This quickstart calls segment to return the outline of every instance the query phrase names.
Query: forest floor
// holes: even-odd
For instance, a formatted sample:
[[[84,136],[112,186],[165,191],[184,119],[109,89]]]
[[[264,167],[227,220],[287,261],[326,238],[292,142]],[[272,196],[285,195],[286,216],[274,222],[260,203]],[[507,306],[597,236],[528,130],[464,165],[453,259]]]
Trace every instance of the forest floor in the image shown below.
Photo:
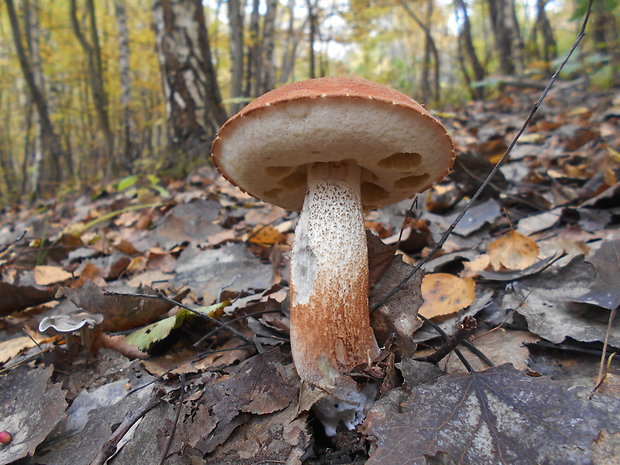
[[[355,379],[378,385],[378,401],[369,406],[365,421],[351,432],[340,426],[335,436],[328,438],[310,407],[320,394],[301,387],[292,363],[288,341],[288,258],[297,215],[255,200],[232,187],[208,165],[180,181],[138,175],[60,200],[6,209],[0,220],[0,443],[0,464],[87,465],[109,463],[117,465],[190,464],[518,464],[620,464],[620,364],[610,354],[620,348],[620,332],[612,320],[620,301],[620,91],[597,93],[565,84],[554,88],[505,164],[438,253],[393,298],[373,312],[373,324],[383,350],[379,359],[355,372]],[[441,236],[505,150],[537,98],[539,92],[507,88],[501,98],[438,113],[456,141],[458,156],[452,175],[413,203],[408,201],[368,213],[371,306],[396,287]],[[441,334],[454,335],[457,348],[439,361],[435,350],[450,346]]]

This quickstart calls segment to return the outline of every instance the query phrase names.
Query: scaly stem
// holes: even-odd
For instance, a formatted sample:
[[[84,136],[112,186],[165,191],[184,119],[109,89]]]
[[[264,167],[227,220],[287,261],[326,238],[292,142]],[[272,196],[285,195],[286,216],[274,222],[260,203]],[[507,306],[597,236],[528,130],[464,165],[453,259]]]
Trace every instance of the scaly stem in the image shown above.
[[[370,323],[368,304],[368,267],[367,246],[360,194],[360,167],[350,163],[317,163],[308,167],[307,192],[297,227],[292,256],[291,275],[291,339],[292,353],[298,373],[304,381],[334,391],[347,384],[342,374],[360,364],[370,362],[379,352]]]

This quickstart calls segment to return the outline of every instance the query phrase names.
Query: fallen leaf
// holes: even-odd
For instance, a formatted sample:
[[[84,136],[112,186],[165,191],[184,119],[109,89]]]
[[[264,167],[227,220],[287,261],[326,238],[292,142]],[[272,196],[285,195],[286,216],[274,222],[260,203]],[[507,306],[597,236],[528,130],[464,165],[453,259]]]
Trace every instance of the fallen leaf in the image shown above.
[[[39,342],[45,338],[39,337],[34,340],[30,337],[24,336],[23,337],[19,337],[0,342],[0,364],[4,364],[23,351],[36,346],[38,342]]]
[[[503,308],[514,309],[526,319],[528,330],[554,343],[561,343],[568,337],[583,342],[603,341],[606,334],[609,312],[601,308],[571,301],[587,293],[595,279],[594,267],[585,261],[583,256],[577,256],[567,265],[559,269],[552,267],[537,275],[523,278],[513,284],[513,292],[505,295],[501,304]],[[608,343],[615,347],[620,347],[620,331],[611,331]]]
[[[536,261],[533,265],[527,267],[521,270],[511,271],[507,270],[497,271],[479,271],[478,273],[482,278],[493,281],[513,281],[523,277],[535,274],[543,270],[550,265],[553,261],[558,259],[560,255],[553,255],[541,260]]]
[[[412,354],[416,347],[411,341],[413,334],[422,326],[422,322],[417,316],[417,310],[422,305],[422,300],[420,288],[422,276],[421,270],[413,276],[406,282],[404,288],[389,299],[381,306],[371,313],[371,323],[380,346],[393,334],[397,334],[398,342],[407,354]],[[397,257],[391,263],[381,278],[372,289],[370,300],[371,307],[383,300],[383,298],[401,284],[414,267],[403,262],[401,258]]]
[[[617,465],[620,461],[620,432],[611,433],[605,430],[602,430],[592,445],[593,454],[593,465]]]
[[[268,352],[257,355],[243,362],[235,368],[229,369],[230,376],[224,376],[205,387],[199,406],[184,426],[189,432],[189,444],[203,454],[209,454],[218,446],[226,441],[235,428],[248,421],[251,416],[244,414],[261,415],[270,414],[285,409],[297,398],[297,390],[288,380],[281,363],[284,357],[277,348]]]
[[[153,344],[168,337],[173,330],[178,328],[188,319],[198,317],[197,313],[209,316],[213,318],[221,316],[223,308],[231,304],[228,300],[224,302],[206,307],[196,307],[193,312],[182,308],[173,316],[165,318],[157,322],[137,330],[125,337],[126,342],[135,346],[142,351],[146,351],[150,350]]]
[[[472,338],[470,342],[483,353],[496,365],[511,363],[520,371],[524,371],[528,369],[527,361],[529,356],[529,350],[524,344],[537,342],[540,338],[528,331],[508,330],[499,329],[494,331],[488,332]],[[458,348],[467,359],[474,370],[482,370],[489,367],[476,356],[466,347]],[[464,366],[457,356],[452,353],[446,359],[445,370],[450,373],[458,371],[465,371]]]
[[[72,277],[71,273],[65,271],[62,267],[54,266],[39,265],[34,268],[34,276],[36,284],[44,286],[65,281]]]
[[[22,310],[31,306],[38,305],[53,300],[55,295],[55,291],[41,290],[31,286],[23,286],[0,282],[0,316],[8,315],[15,311]]]
[[[425,274],[422,283],[422,295],[424,302],[418,313],[423,316],[439,320],[448,318],[460,310],[469,306],[476,299],[476,286],[473,278],[460,278],[456,276],[444,273]]]
[[[534,264],[537,260],[539,250],[535,241],[515,231],[511,231],[490,243],[486,252],[492,257],[490,263],[495,270],[499,270],[502,266],[511,270],[522,270]]]
[[[401,410],[390,415],[369,413],[364,425],[365,431],[377,438],[378,447],[365,464],[370,465],[426,465],[426,456],[443,452],[457,458],[460,465],[508,464],[512,465],[545,464],[582,465],[592,462],[592,442],[602,429],[613,431],[620,429],[620,401],[611,397],[594,395],[589,401],[589,393],[585,388],[577,389],[544,377],[534,378],[525,375],[507,364],[480,372],[448,375],[412,389],[409,398],[400,404]]]
[[[578,302],[594,304],[611,310],[617,308],[620,304],[620,240],[614,240],[604,242],[588,261],[593,264],[597,274],[597,277],[587,292],[580,296],[572,298],[573,301]]]
[[[266,246],[272,246],[272,245],[285,242],[286,240],[285,236],[277,230],[274,226],[270,225],[257,225],[249,234],[247,240],[252,243],[259,245]]]
[[[50,380],[53,370],[52,365],[45,368],[31,369],[27,367],[19,367],[0,379],[0,414],[1,428],[9,432],[13,438],[12,442],[0,448],[0,463],[7,464],[34,453],[36,448],[47,436],[63,417],[67,404],[60,384],[52,384]]]

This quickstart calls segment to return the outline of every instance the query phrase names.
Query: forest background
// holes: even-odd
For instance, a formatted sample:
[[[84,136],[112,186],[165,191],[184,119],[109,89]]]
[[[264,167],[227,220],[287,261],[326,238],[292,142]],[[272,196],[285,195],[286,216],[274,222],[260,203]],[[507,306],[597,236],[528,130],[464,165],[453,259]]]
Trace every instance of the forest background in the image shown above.
[[[0,7],[0,207],[22,200],[58,196],[101,182],[117,181],[134,172],[157,188],[161,174],[179,176],[208,161],[209,146],[219,126],[251,99],[286,82],[328,75],[356,75],[387,84],[410,95],[431,108],[449,110],[470,99],[486,99],[498,94],[504,85],[542,87],[575,38],[587,3],[581,0],[341,0],[4,0]],[[584,80],[592,91],[620,85],[620,0],[596,0],[588,33],[577,58],[564,70],[563,78]]]

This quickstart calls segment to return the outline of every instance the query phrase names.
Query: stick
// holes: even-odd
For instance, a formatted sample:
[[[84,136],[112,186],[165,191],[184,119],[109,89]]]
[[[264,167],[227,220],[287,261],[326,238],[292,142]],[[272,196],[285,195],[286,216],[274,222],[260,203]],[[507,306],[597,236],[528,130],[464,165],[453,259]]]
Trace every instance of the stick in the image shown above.
[[[185,394],[185,374],[181,374],[180,377],[181,384],[180,389],[181,389],[172,429],[168,437],[160,460],[159,465],[163,465],[166,459],[174,437],[179,420]]]
[[[129,413],[107,441],[103,445],[90,465],[104,465],[116,450],[116,446],[123,437],[136,422],[161,402],[161,397],[164,391],[158,390],[148,401],[147,403],[140,406],[138,410]]]
[[[124,293],[106,290],[104,293],[105,295],[124,296],[161,300],[171,305],[185,309],[203,318],[216,325],[226,329],[249,344],[253,344],[253,342],[236,329],[226,325],[220,321],[208,315],[199,312],[189,307],[166,296],[160,292],[154,295],[150,294]]]
[[[448,336],[444,341],[444,344],[436,350],[433,354],[415,359],[419,361],[436,364],[451,352],[469,336],[477,326],[477,322],[475,318],[467,315],[459,325],[456,332],[452,336]]]

